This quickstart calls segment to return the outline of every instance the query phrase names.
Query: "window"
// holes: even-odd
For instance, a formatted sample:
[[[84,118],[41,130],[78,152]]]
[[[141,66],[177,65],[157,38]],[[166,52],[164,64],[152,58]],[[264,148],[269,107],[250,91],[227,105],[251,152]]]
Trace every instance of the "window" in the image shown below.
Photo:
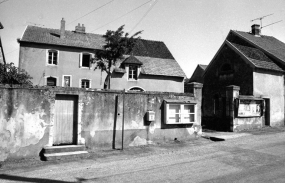
[[[81,53],[80,63],[80,67],[84,67],[89,68],[90,66],[91,54],[89,53]]]
[[[63,75],[62,84],[63,87],[71,87],[71,76],[69,75]]]
[[[47,84],[45,85],[50,86],[56,86],[56,83],[57,79],[53,77],[47,77]]]
[[[169,124],[193,123],[196,122],[196,105],[194,104],[167,104],[167,119],[166,123]]]
[[[48,50],[48,54],[47,52],[48,56],[47,60],[48,58],[48,64],[51,65],[58,65],[58,51],[54,50]]]
[[[137,80],[138,66],[134,65],[129,65],[129,74],[128,79],[131,80]]]
[[[82,79],[81,82],[81,88],[90,88],[91,87],[90,82],[90,80],[84,79]]]

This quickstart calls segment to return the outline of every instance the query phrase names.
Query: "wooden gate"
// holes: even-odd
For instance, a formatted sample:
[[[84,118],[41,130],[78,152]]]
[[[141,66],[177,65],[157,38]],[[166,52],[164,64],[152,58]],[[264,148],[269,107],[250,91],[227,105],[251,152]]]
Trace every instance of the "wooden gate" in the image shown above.
[[[78,96],[68,95],[56,95],[55,108],[55,114],[53,132],[53,144],[56,145],[76,144],[77,120],[77,114]]]

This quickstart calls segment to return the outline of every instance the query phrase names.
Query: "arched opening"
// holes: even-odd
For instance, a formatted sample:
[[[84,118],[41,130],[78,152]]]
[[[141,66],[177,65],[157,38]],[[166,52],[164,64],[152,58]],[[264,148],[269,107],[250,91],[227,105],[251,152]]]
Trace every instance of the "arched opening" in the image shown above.
[[[135,91],[146,91],[142,88],[137,86],[135,87],[128,88],[130,89],[128,90]]]
[[[57,86],[57,79],[53,77],[47,77],[47,86]]]

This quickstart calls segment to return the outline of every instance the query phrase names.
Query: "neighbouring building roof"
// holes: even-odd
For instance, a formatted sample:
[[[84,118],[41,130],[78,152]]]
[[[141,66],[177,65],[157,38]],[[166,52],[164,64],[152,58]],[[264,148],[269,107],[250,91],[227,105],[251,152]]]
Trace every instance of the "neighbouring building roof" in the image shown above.
[[[247,32],[237,31],[231,31],[237,34],[241,37],[252,43],[258,47],[268,52],[284,62],[285,64],[285,43],[282,42],[275,38],[271,36],[259,35],[261,36],[255,36],[252,34]]]
[[[143,64],[142,66],[144,74],[155,75],[171,76],[182,77],[186,77],[186,75],[172,55],[164,43],[160,41],[155,41],[149,40],[139,39],[136,44],[131,53],[135,57],[129,60],[127,58],[126,62],[134,62]],[[27,26],[27,27],[20,42],[25,42],[56,45],[62,46],[75,47],[87,49],[103,49],[103,45],[105,44],[105,40],[102,35],[95,34],[91,33],[78,33],[74,31],[69,31],[65,30],[65,38],[60,38],[60,30],[58,29],[43,28],[35,26]],[[121,68],[114,71],[124,72]]]
[[[206,69],[208,65],[197,64],[204,70],[206,70]]]
[[[230,43],[233,45],[244,55],[247,57],[250,62],[258,68],[270,70],[279,71],[283,71],[281,68],[270,59],[260,50],[255,48],[239,45],[240,44]]]

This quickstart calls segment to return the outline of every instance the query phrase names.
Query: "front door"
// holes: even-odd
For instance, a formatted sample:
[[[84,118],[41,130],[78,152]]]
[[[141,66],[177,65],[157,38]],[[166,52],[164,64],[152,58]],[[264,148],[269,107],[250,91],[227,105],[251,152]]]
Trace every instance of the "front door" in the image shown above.
[[[77,106],[78,96],[68,95],[56,95],[55,108],[55,118],[53,130],[54,132],[53,139],[53,143],[54,145],[58,145],[75,144],[76,142],[77,122]]]

